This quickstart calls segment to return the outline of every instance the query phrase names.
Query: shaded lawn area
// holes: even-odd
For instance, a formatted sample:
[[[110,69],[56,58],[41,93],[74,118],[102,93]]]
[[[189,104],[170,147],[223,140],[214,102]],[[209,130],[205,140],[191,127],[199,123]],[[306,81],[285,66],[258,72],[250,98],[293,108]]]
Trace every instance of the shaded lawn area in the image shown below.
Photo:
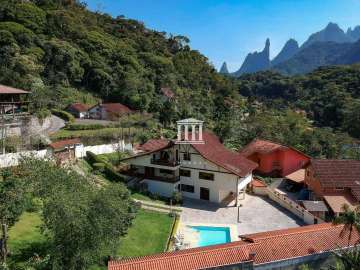
[[[11,252],[10,261],[17,264],[26,262],[36,253],[40,255],[46,254],[47,245],[47,241],[46,237],[42,235],[40,231],[40,227],[42,223],[41,217],[39,213],[34,213],[24,212],[21,216],[18,222],[14,226],[10,228],[9,233],[9,247]]]
[[[166,247],[167,241],[170,234],[174,218],[170,217],[168,214],[143,210],[140,210],[132,226],[129,230],[127,235],[121,240],[120,247],[117,252],[119,257],[134,257],[148,255],[156,253],[163,252]]]
[[[121,239],[120,246],[117,252],[118,257],[134,257],[163,252],[166,247],[167,241],[170,234],[174,218],[170,217],[168,214],[142,210],[139,211],[132,225],[129,229],[128,233],[125,237]],[[22,215],[17,223],[9,230],[9,245],[12,255],[10,258],[11,262],[19,266],[28,261],[36,253],[40,255],[45,255],[48,243],[46,238],[41,234],[40,229],[42,222],[41,217],[39,213],[26,213]],[[106,269],[106,267],[94,266],[91,270]]]

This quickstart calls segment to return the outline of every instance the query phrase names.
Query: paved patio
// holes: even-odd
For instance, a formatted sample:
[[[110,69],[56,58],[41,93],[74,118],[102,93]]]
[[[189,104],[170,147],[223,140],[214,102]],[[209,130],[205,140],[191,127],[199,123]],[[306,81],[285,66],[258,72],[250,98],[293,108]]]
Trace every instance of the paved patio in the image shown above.
[[[259,196],[249,195],[247,194],[244,200],[239,201],[242,207],[239,207],[239,221],[238,218],[238,207],[227,207],[221,208],[216,204],[205,202],[198,200],[185,199],[181,216],[181,222],[186,223],[202,223],[211,225],[222,224],[237,224],[239,235],[266,231],[300,226],[305,225],[304,222],[287,210],[279,206],[274,202],[267,198]]]

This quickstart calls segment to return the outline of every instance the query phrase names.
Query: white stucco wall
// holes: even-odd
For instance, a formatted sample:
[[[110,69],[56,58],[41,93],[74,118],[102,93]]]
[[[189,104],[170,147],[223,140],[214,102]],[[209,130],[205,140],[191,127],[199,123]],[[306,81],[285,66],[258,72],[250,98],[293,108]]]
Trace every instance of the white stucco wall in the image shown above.
[[[86,156],[86,152],[88,151],[92,152],[97,155],[100,154],[104,154],[113,153],[119,151],[131,151],[132,149],[132,145],[130,144],[126,144],[124,140],[123,140],[119,142],[121,143],[108,144],[92,146],[86,146],[80,145],[76,146],[75,153],[78,158],[84,157]]]
[[[176,189],[177,184],[164,182],[151,180],[145,179],[143,182],[147,184],[148,188],[148,190],[152,193],[167,197],[171,197],[173,193]]]
[[[156,165],[151,163],[152,154],[140,156],[127,161],[131,164],[137,166],[140,168],[146,166],[155,168],[155,175],[159,175],[158,168],[173,170],[178,174],[178,168],[191,171],[191,177],[180,176],[180,184],[184,184],[194,186],[194,193],[182,191],[183,196],[195,199],[200,199],[200,189],[201,187],[209,189],[209,198],[211,202],[219,203],[232,192],[236,194],[237,191],[245,188],[252,180],[252,173],[243,178],[241,178],[219,166],[203,158],[194,148],[189,145],[174,146],[175,148],[179,148],[179,156],[181,164],[179,167],[169,167]],[[199,172],[202,172],[214,174],[214,180],[209,180],[199,179]],[[185,151],[191,152],[191,160],[189,161],[183,159]],[[172,158],[171,154],[175,153],[174,149],[167,150]],[[152,185],[154,189],[160,185]],[[149,180],[150,183],[153,180]]]
[[[20,162],[22,158],[27,157],[32,157],[42,159],[47,158],[51,158],[51,152],[45,149],[46,150],[34,151],[27,151],[15,153],[9,153],[4,155],[0,155],[0,167],[2,168],[15,166],[19,165]]]

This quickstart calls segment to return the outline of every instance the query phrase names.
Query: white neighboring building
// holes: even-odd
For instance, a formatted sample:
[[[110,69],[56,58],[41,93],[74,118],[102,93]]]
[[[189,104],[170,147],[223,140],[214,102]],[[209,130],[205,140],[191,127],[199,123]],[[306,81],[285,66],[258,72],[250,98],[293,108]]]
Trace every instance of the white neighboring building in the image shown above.
[[[187,134],[192,142],[185,143],[185,140],[180,141],[169,141],[164,139],[150,140],[139,147],[143,152],[135,156],[123,160],[131,165],[130,175],[135,175],[143,179],[142,181],[147,184],[149,191],[167,197],[171,197],[174,191],[180,190],[184,197],[206,200],[217,203],[228,203],[236,199],[236,203],[240,197],[239,195],[244,196],[246,187],[252,180],[252,172],[257,166],[257,164],[248,160],[240,155],[225,148],[215,134],[201,131],[203,140],[198,144],[194,141],[191,133]]]
[[[112,121],[116,120],[121,117],[131,114],[133,111],[126,106],[122,104],[118,103],[100,103],[90,108],[89,108],[88,112],[89,118],[93,119],[104,120],[108,120]]]

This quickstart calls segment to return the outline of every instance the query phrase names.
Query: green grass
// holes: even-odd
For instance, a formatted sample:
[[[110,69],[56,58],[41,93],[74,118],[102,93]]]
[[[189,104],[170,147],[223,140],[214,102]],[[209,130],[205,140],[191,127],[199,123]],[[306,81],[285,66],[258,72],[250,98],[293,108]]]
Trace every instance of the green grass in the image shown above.
[[[76,138],[79,137],[101,137],[105,136],[114,137],[114,138],[121,135],[124,131],[124,135],[128,135],[129,131],[128,127],[123,129],[121,128],[102,128],[104,129],[86,130],[68,130],[62,129],[51,135],[51,139],[55,140],[58,139]],[[130,128],[130,133],[132,134],[136,134],[139,130],[136,128]]]
[[[121,240],[120,248],[118,250],[118,256],[123,257],[134,257],[148,255],[156,253],[163,252],[166,247],[168,237],[170,236],[173,220],[174,219],[167,214],[155,212],[140,210],[137,216],[134,221],[132,226],[129,230],[127,235]]]
[[[39,213],[30,213],[26,212],[21,215],[19,220],[9,231],[9,247],[12,254],[10,260],[16,264],[25,262],[35,254],[33,253],[42,254],[46,254],[46,249],[47,239],[41,234],[40,227],[42,223],[41,217]]]
[[[150,197],[140,193],[134,192],[133,191],[131,195],[132,197],[133,198],[139,200],[151,202],[160,204],[165,205],[166,205],[166,202],[162,200],[158,200],[150,198]]]

